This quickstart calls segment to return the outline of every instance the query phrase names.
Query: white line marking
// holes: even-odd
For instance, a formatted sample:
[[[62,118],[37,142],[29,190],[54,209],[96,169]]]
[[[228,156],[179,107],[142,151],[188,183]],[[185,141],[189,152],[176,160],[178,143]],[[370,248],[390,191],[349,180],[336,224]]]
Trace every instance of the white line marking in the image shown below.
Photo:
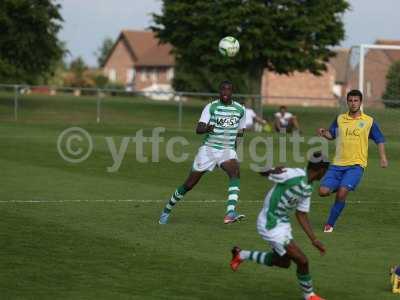
[[[114,203],[118,202],[137,203],[166,203],[169,201],[165,199],[61,199],[55,200],[35,199],[33,200],[0,200],[0,203]],[[355,204],[383,204],[381,203],[390,204],[400,204],[400,201],[389,201],[391,202],[383,201],[369,201],[351,200],[347,200],[346,203]],[[182,202],[193,203],[226,203],[227,200],[182,200]],[[331,204],[332,200],[311,200],[311,203],[321,204],[324,203]],[[239,200],[239,202],[248,203],[263,203],[263,200]]]

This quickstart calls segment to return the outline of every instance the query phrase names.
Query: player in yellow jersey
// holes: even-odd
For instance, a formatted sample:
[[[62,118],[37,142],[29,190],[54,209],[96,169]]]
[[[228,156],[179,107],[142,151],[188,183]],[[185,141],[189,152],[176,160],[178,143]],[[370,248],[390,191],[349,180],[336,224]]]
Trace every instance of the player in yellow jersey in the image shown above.
[[[351,90],[347,95],[348,112],[343,114],[338,115],[331,125],[329,129],[321,128],[318,129],[318,134],[323,137],[329,140],[336,140],[336,151],[334,160],[321,182],[319,190],[319,195],[323,197],[328,196],[332,193],[336,192],[336,200],[331,209],[329,217],[324,227],[324,232],[332,232],[335,224],[345,205],[345,201],[349,192],[355,190],[361,179],[364,171],[367,165],[369,139],[371,139],[377,144],[380,158],[380,166],[385,169],[388,165],[384,144],[385,139],[377,123],[372,117],[365,114],[360,109],[362,101],[362,93],[358,90]]]

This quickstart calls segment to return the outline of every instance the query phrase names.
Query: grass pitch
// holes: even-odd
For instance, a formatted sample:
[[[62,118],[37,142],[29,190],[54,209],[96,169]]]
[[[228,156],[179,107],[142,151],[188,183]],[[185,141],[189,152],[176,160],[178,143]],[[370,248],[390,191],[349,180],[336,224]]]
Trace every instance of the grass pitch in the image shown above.
[[[0,97],[0,156],[1,166],[0,217],[0,299],[272,299],[301,300],[294,269],[281,270],[245,262],[235,274],[229,269],[230,249],[234,244],[246,249],[269,250],[256,232],[255,223],[265,192],[272,185],[251,171],[249,157],[245,155],[241,168],[241,189],[240,212],[247,215],[246,221],[228,226],[222,224],[225,207],[227,177],[219,170],[206,175],[195,189],[186,195],[184,202],[178,204],[167,226],[157,225],[160,211],[176,187],[182,183],[189,171],[201,139],[193,132],[203,106],[197,102],[184,105],[183,130],[177,131],[177,104],[152,102],[141,99],[102,99],[102,123],[96,124],[96,100],[90,97],[76,98],[69,96],[22,96],[20,100],[19,122],[14,122],[12,95],[2,93]],[[323,257],[310,244],[293,219],[294,236],[309,258],[316,291],[328,299],[398,299],[390,293],[389,266],[400,263],[398,221],[400,212],[399,155],[400,148],[398,131],[400,111],[369,111],[378,120],[386,136],[390,168],[380,170],[376,146],[370,145],[369,165],[358,190],[350,195],[349,201],[334,233],[327,235],[320,232],[334,198],[323,199],[314,194],[310,218],[317,234],[327,247],[327,255]],[[107,172],[113,162],[105,137],[112,137],[118,147],[124,137],[133,137],[142,128],[144,136],[150,136],[153,127],[165,127],[164,140],[177,136],[185,137],[191,144],[176,148],[176,154],[189,153],[189,159],[181,163],[170,162],[166,157],[165,142],[160,145],[159,162],[152,162],[151,145],[145,145],[144,152],[151,162],[141,164],[136,158],[137,149],[131,141],[118,172]],[[64,161],[57,152],[57,138],[62,131],[71,126],[80,126],[90,133],[93,139],[93,154],[85,161],[76,165]],[[337,109],[298,108],[293,110],[299,117],[306,139],[313,136],[317,127],[329,125],[337,113]],[[249,133],[245,139],[245,149],[257,134]],[[271,117],[274,108],[267,108],[265,112]],[[289,156],[288,165],[298,166]],[[308,146],[304,144],[301,149],[304,154]],[[278,147],[275,143],[276,162]]]

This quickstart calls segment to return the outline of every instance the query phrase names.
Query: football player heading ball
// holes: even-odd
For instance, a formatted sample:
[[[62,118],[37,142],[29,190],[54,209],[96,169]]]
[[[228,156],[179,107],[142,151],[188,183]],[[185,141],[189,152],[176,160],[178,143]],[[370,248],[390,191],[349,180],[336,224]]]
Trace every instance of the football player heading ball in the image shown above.
[[[196,133],[205,135],[202,146],[200,147],[193,163],[192,169],[188,177],[184,183],[175,190],[170,199],[163,210],[159,220],[159,224],[167,224],[171,212],[176,203],[183,199],[184,195],[193,188],[207,171],[211,171],[217,166],[224,170],[229,177],[228,196],[226,214],[224,218],[224,224],[234,223],[245,216],[236,212],[236,206],[239,198],[240,184],[239,164],[236,149],[237,138],[243,136],[243,132],[245,127],[245,108],[237,102],[232,100],[233,84],[229,81],[224,81],[220,84],[219,93],[219,99],[207,104],[203,110],[197,126]]]

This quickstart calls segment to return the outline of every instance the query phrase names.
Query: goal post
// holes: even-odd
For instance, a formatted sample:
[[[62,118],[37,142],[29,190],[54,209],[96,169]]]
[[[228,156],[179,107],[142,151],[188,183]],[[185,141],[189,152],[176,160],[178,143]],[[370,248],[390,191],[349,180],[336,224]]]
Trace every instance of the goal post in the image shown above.
[[[364,102],[366,106],[384,106],[382,99],[386,86],[386,76],[390,67],[395,61],[400,60],[400,41],[392,41],[397,43],[395,44],[389,44],[390,41],[383,40],[385,41],[377,41],[377,44],[362,44],[354,46],[350,48],[346,73],[346,83],[344,93],[352,89],[358,89],[363,93],[365,101]]]
[[[359,72],[359,89],[364,95],[364,72],[365,58],[366,50],[370,49],[391,50],[398,50],[400,53],[400,46],[398,45],[388,45],[368,44],[362,44],[358,47],[360,47],[360,56],[359,67],[360,65]]]

